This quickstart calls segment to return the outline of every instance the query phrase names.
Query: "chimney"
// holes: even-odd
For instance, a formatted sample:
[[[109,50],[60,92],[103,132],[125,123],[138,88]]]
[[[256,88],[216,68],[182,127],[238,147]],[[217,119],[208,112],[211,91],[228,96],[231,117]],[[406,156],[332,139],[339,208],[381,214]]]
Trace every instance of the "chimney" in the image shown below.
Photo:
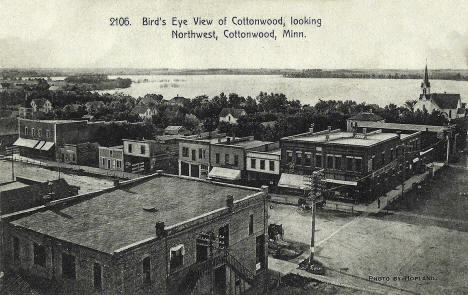
[[[332,126],[328,126],[328,130],[327,128],[328,132],[329,133],[330,133],[332,129]]]
[[[157,238],[161,238],[166,236],[165,225],[165,223],[163,222],[157,222],[155,226],[156,236]]]
[[[229,209],[229,211],[231,211],[232,212],[234,204],[233,205],[234,199],[232,195],[228,195],[226,199],[226,204]]]
[[[367,137],[367,128],[363,128],[364,139],[368,138]]]
[[[310,125],[309,132],[312,133],[314,132],[314,125],[316,124],[313,123],[311,124]]]

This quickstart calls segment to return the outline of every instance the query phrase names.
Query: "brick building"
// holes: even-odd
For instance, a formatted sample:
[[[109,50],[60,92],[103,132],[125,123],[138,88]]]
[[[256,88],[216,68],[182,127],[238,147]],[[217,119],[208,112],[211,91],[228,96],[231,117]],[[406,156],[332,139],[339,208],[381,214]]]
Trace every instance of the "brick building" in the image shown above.
[[[313,129],[307,133],[287,137],[280,139],[281,155],[281,166],[282,174],[278,186],[289,189],[303,191],[307,189],[308,178],[303,176],[311,175],[314,170],[324,169],[325,180],[329,188],[338,187],[342,188],[334,191],[327,197],[349,200],[354,202],[371,200],[377,192],[385,191],[385,186],[398,181],[402,168],[401,158],[405,153],[406,159],[407,178],[417,161],[421,147],[420,132],[409,134],[385,133],[379,130],[368,133],[365,128],[362,133],[332,130],[329,126],[328,130],[313,133]]]
[[[147,140],[127,139],[123,139],[123,147],[125,162],[124,170],[127,172],[146,172],[150,171],[155,170],[158,156],[164,152],[161,146],[157,141],[153,140]]]
[[[279,180],[280,176],[280,165],[281,151],[278,143],[278,148],[274,147],[272,150],[264,151],[251,151],[247,152],[246,157],[246,162],[247,178],[248,182],[256,186],[259,184],[267,185],[271,187],[276,186]]]
[[[266,200],[266,189],[257,189],[157,174],[124,182],[112,188],[57,201],[22,212],[16,212],[2,216],[3,264],[7,273],[17,273],[29,279],[29,283],[47,287],[49,292],[68,294],[206,294],[212,291],[217,294],[241,294],[248,290],[264,290],[268,267],[266,230],[268,214]]]
[[[96,143],[84,142],[86,143],[69,144],[65,144],[57,150],[58,161],[61,162],[80,165],[91,166],[97,166],[98,154],[98,148],[100,146]]]

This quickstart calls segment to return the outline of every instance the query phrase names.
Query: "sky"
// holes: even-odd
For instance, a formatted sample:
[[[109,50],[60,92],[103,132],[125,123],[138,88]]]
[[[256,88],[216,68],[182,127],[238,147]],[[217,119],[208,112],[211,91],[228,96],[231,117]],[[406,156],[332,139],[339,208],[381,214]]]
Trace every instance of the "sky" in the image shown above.
[[[468,1],[464,0],[405,0],[383,1],[358,0],[258,1],[164,1],[160,0],[136,1],[85,0],[35,1],[0,0],[0,68],[14,67],[19,68],[95,67],[166,68],[337,68],[422,69],[427,59],[430,69],[468,69]],[[163,26],[142,26],[142,17],[157,18],[159,15],[169,21],[173,17],[190,19],[197,16],[212,18],[215,22],[224,17],[230,20],[232,16],[259,18],[276,18],[282,16],[287,20],[288,29],[303,30],[307,38],[292,39],[280,38],[283,27],[236,27],[232,25],[202,28],[191,25],[180,30],[208,31],[216,30],[219,40],[195,39],[172,39],[171,31],[178,28],[169,25]],[[227,39],[222,36],[224,29],[250,31],[276,31],[278,40],[252,39]],[[322,26],[289,26],[290,16],[297,18],[309,17],[322,19]],[[120,27],[109,25],[111,17],[128,17],[133,25]]]

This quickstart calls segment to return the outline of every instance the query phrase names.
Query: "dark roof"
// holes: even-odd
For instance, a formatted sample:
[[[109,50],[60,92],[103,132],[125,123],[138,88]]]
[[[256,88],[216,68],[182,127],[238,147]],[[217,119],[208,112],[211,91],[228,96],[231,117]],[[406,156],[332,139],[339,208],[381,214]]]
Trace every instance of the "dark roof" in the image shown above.
[[[349,118],[349,120],[364,121],[372,121],[374,122],[383,120],[383,118],[375,113],[363,112]]]
[[[35,106],[42,107],[44,105],[47,100],[42,98],[38,99],[34,99],[30,102],[32,103],[33,102],[37,105]]]
[[[169,227],[226,206],[226,196],[232,195],[235,201],[257,193],[256,189],[242,188],[170,176],[156,176],[144,181],[108,192],[104,192],[91,198],[59,207],[54,207],[25,216],[10,222],[16,226],[22,227],[69,242],[107,253],[112,253],[116,250],[129,245],[155,236],[155,223],[162,220]],[[155,207],[156,212],[149,212],[143,208]]]
[[[246,114],[245,110],[241,109],[231,108],[223,108],[219,115],[220,117],[224,117],[230,114],[234,117],[238,118]]]
[[[460,94],[437,93],[432,93],[427,95],[426,96],[427,99],[431,99],[439,108],[444,109],[457,109],[458,103],[460,99]]]

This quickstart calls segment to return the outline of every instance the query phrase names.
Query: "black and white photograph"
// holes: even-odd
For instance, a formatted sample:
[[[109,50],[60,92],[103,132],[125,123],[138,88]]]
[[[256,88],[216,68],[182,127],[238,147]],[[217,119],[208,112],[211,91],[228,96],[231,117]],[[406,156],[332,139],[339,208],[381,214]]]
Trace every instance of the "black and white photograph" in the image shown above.
[[[468,0],[257,0],[222,1],[212,0],[0,0],[0,294],[10,295],[256,295],[371,295],[375,294],[446,295],[468,294]]]

